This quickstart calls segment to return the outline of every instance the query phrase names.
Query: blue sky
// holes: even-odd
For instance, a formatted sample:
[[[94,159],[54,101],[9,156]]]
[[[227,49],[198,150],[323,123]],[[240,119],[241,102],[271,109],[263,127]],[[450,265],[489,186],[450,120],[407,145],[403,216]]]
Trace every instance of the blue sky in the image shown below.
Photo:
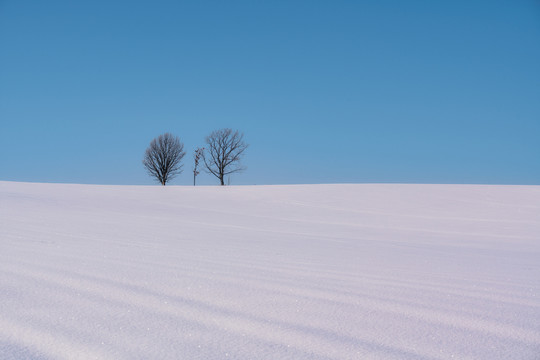
[[[0,1],[0,180],[110,184],[153,184],[140,163],[145,149],[153,137],[168,131],[180,137],[185,144],[184,172],[171,184],[188,185],[192,182],[192,152],[212,130],[228,127],[242,131],[250,146],[245,155],[246,172],[232,176],[231,184],[344,183],[385,182],[430,183],[540,184],[540,2],[531,0],[485,1],[254,1]],[[201,173],[200,184],[218,184],[217,179]]]

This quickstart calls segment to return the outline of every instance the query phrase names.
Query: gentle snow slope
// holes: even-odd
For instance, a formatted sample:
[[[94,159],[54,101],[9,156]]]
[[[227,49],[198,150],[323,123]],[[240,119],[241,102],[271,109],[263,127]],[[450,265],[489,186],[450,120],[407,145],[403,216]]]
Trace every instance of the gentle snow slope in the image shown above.
[[[408,185],[327,185],[214,187],[105,186],[0,182],[0,359],[272,359],[540,359],[540,186]]]

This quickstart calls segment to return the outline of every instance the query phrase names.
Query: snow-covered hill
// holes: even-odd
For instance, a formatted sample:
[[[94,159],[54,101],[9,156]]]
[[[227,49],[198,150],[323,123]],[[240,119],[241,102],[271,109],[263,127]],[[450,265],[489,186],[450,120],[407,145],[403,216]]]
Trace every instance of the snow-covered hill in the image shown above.
[[[103,186],[0,182],[0,359],[243,359],[310,359],[540,359],[540,186],[408,185],[323,185],[211,187]]]

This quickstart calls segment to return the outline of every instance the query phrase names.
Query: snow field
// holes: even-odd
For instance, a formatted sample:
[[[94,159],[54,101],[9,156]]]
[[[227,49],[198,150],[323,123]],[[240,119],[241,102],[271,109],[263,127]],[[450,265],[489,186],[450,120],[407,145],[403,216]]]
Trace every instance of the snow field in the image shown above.
[[[426,185],[377,184],[210,187],[106,186],[0,182],[0,359],[326,359],[539,359],[540,353],[540,186]]]

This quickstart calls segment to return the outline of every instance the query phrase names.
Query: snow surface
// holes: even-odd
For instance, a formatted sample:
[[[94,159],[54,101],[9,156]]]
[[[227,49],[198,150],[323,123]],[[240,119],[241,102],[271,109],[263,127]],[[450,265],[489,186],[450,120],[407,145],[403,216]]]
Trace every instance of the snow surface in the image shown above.
[[[0,359],[312,359],[540,359],[540,186],[420,185],[381,184],[213,187],[107,186],[0,182]]]

